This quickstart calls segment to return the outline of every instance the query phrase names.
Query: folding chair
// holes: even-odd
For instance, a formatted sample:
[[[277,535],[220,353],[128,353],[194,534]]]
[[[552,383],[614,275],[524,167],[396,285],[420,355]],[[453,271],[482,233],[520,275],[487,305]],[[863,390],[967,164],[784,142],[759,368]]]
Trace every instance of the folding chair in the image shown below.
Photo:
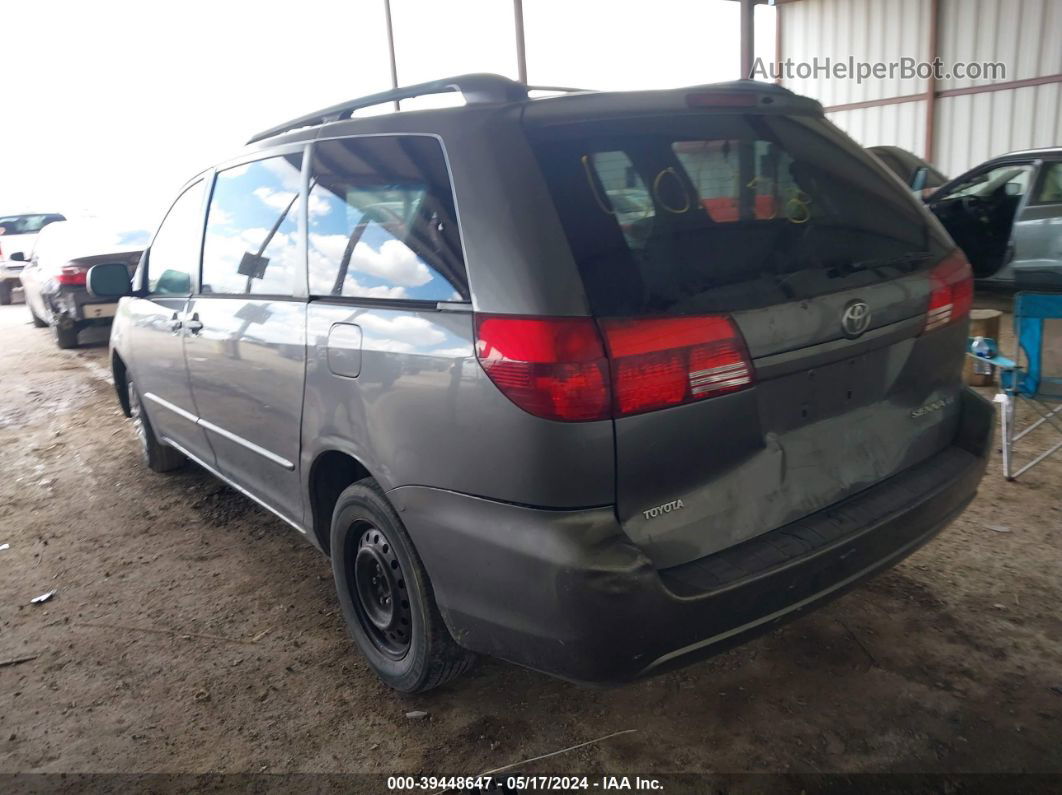
[[[1020,292],[1014,298],[1014,326],[1018,349],[1016,361],[998,355],[981,360],[999,367],[1001,391],[994,400],[1002,406],[1002,430],[1003,474],[1008,481],[1015,479],[1062,448],[1061,440],[1013,472],[1013,456],[1015,443],[1046,423],[1062,434],[1062,294]],[[1015,428],[1016,408],[1019,402],[1033,408],[1039,418],[1020,431]]]

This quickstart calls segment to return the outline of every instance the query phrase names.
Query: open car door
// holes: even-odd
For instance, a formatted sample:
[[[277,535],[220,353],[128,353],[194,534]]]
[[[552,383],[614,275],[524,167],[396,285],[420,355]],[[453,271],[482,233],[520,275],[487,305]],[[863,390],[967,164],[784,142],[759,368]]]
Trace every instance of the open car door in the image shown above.
[[[978,279],[992,276],[1006,264],[1011,255],[1010,240],[1016,214],[1028,189],[1034,163],[1011,163],[978,170],[944,188],[929,201],[928,205],[966,255]]]

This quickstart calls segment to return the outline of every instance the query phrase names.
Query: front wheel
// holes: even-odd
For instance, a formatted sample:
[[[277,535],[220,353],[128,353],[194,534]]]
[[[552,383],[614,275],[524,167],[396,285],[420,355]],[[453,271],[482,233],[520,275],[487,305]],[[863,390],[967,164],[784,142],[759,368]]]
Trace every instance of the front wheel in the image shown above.
[[[156,472],[163,473],[180,468],[185,462],[184,456],[171,446],[161,443],[156,437],[153,429],[143,408],[139,394],[134,383],[130,380],[127,386],[127,390],[130,414],[141,449],[142,456],[149,469]]]
[[[472,653],[456,645],[440,615],[427,573],[400,519],[375,480],[368,478],[352,485],[340,494],[334,511],[331,532],[331,559],[340,605],[353,639],[379,678],[396,690],[407,693],[422,692],[437,687],[467,671],[476,660]]]
[[[11,282],[5,280],[0,282],[0,305],[10,305],[12,301],[12,290],[13,288]]]

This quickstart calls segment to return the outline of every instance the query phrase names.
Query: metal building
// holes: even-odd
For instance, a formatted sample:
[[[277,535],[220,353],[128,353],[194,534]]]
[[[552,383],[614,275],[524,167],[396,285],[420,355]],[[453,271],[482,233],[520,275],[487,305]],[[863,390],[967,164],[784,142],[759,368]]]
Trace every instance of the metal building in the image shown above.
[[[1062,0],[772,0],[777,7],[777,61],[794,65],[779,81],[788,88],[821,100],[831,119],[864,146],[887,144],[903,147],[929,160],[951,177],[995,155],[1019,149],[1062,144]],[[860,81],[825,76],[824,71],[806,76],[793,74],[798,64],[819,60],[820,68],[828,56],[834,62],[894,63],[903,58],[929,63],[939,57],[943,72],[953,74],[955,63],[975,64],[983,74],[975,79],[902,77],[897,71],[891,76]],[[982,64],[1003,63],[1005,77]]]

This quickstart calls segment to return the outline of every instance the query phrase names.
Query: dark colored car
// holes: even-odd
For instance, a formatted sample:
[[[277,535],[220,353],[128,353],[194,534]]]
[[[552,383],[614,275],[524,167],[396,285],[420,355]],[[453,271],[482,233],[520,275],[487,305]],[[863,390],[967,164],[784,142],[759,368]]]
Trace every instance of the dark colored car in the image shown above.
[[[953,520],[973,498],[984,469],[992,430],[993,407],[960,383],[973,285],[967,261],[916,198],[824,118],[820,105],[769,84],[742,82],[664,91],[571,94],[530,100],[527,86],[496,76],[471,75],[369,97],[285,123],[252,139],[247,150],[190,180],[169,210],[130,285],[122,267],[97,266],[88,279],[95,295],[122,297],[111,335],[114,380],[122,406],[134,420],[148,467],[166,472],[190,458],[277,514],[330,556],[341,608],[359,648],[383,681],[402,691],[428,690],[462,672],[479,652],[580,682],[615,682],[689,663],[801,614],[908,555]],[[452,89],[464,93],[466,106],[350,119],[361,107]]]
[[[150,234],[143,230],[118,230],[98,221],[60,221],[43,229],[35,242],[31,259],[21,274],[25,300],[35,326],[53,328],[59,348],[77,347],[79,332],[92,325],[105,325],[110,323],[117,309],[117,300],[91,296],[86,289],[86,277],[89,269],[98,264],[114,263],[126,268],[130,275],[134,272]]]
[[[1062,147],[1015,152],[992,159],[963,174],[940,188],[928,202],[928,206],[967,255],[977,279],[1005,286],[1036,289],[1062,289]]]
[[[66,220],[63,215],[55,213],[36,213],[15,215],[0,216],[0,305],[7,305],[11,303],[12,291],[20,285],[20,277],[38,234],[43,228],[52,223]]]
[[[915,193],[924,197],[931,196],[933,192],[948,181],[947,177],[926,161],[907,150],[894,146],[873,146],[866,149],[877,157]]]

